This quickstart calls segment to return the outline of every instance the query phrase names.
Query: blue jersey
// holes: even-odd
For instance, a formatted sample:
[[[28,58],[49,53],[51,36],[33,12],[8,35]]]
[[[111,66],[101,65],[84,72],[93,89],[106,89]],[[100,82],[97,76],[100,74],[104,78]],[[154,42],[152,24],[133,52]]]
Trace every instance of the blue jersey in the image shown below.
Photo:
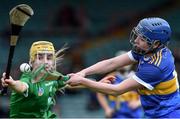
[[[108,97],[109,101],[109,104],[112,109],[115,109],[115,113],[113,114],[112,118],[139,118],[143,117],[143,111],[140,105],[139,107],[135,109],[131,109],[128,105],[128,102],[134,100],[139,100],[139,96],[136,91],[131,91],[126,93],[125,93],[116,97],[114,96],[109,95]],[[123,77],[122,76],[117,74],[115,77],[116,77],[116,79],[114,83],[114,84],[118,84],[123,81]]]
[[[140,94],[141,103],[144,109],[146,117],[180,117],[180,104],[179,87],[178,82],[177,75],[175,71],[174,59],[171,52],[168,48],[162,48],[157,51],[154,55],[147,57],[140,55],[137,54],[132,51],[128,52],[130,59],[139,62],[138,66],[137,71],[133,77],[133,79],[144,86],[144,88],[140,89],[138,89],[138,93]]]

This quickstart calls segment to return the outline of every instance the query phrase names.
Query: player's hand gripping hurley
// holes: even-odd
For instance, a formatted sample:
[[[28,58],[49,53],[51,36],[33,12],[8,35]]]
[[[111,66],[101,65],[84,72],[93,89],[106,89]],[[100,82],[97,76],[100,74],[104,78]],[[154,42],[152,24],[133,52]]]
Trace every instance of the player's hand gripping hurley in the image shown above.
[[[16,44],[18,40],[19,35],[22,28],[28,20],[34,13],[32,8],[29,6],[25,4],[21,4],[16,6],[11,10],[10,10],[9,14],[10,18],[11,29],[10,44],[10,48],[9,53],[7,66],[6,71],[6,79],[10,78],[9,77],[10,72],[11,68],[12,61],[14,53],[14,51]],[[0,92],[1,95],[3,95],[7,93],[7,87],[4,87]]]

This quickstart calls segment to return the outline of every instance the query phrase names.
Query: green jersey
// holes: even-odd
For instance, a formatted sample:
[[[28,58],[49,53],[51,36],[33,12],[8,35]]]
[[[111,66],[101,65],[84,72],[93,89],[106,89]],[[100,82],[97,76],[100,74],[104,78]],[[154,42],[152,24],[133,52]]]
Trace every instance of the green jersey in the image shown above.
[[[10,117],[13,118],[37,118],[35,117],[42,118],[54,118],[56,117],[55,113],[51,112],[51,109],[52,107],[55,103],[55,98],[54,100],[55,93],[61,86],[62,88],[62,82],[59,81],[61,80],[46,81],[44,80],[40,82],[34,83],[32,83],[32,76],[28,74],[23,74],[20,79],[21,81],[26,83],[28,87],[27,91],[26,91],[23,93],[18,93],[14,91],[13,91],[11,95],[10,110]]]

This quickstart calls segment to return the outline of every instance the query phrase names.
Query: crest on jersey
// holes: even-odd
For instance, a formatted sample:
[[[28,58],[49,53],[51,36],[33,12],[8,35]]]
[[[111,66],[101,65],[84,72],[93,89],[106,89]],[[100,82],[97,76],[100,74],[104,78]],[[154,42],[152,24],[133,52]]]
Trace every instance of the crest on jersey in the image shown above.
[[[143,57],[144,61],[149,61],[150,59],[150,57],[144,57],[144,59]]]
[[[44,89],[43,88],[39,88],[38,91],[38,96],[42,96],[44,92]]]

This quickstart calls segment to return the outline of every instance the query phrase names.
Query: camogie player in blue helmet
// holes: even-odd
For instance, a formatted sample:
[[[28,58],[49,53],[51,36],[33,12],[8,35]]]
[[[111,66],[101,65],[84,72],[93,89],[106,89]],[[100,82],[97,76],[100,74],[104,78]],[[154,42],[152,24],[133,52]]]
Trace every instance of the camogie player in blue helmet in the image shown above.
[[[168,117],[175,118],[180,117],[180,100],[178,80],[176,70],[175,72],[174,58],[170,50],[167,46],[170,40],[171,34],[171,29],[167,21],[161,18],[155,18],[145,18],[141,20],[135,28],[133,28],[130,38],[130,42],[132,45],[132,50],[127,53],[121,55],[110,59],[101,61],[75,74],[70,74],[71,78],[67,83],[72,86],[77,85],[83,85],[95,91],[107,94],[116,95],[120,95],[131,90],[137,90],[140,95],[141,103],[145,113],[145,117],[156,118],[170,118]],[[120,84],[115,85],[99,82],[92,81],[85,78],[84,77],[88,75],[95,74],[106,73],[116,69],[133,63],[138,63],[137,69],[134,75],[121,82]]]

